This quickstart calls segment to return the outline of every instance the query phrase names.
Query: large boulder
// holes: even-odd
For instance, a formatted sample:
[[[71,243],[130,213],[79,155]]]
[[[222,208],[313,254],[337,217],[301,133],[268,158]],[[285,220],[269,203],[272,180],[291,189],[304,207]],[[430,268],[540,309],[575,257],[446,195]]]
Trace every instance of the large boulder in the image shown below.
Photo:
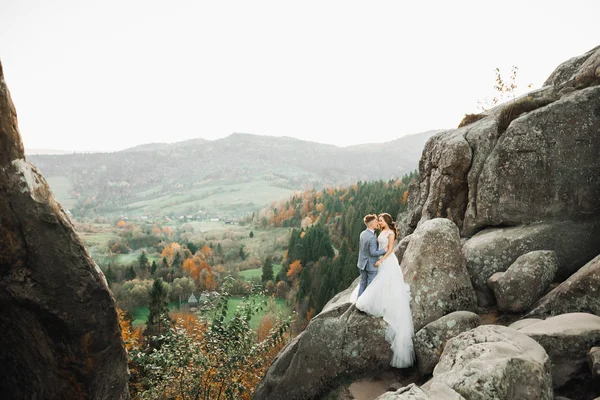
[[[549,316],[577,312],[585,312],[594,314],[600,316],[600,254],[577,271],[577,272],[541,299],[529,314],[531,316]]]
[[[359,377],[368,372],[389,370],[392,353],[389,343],[385,339],[387,324],[380,318],[374,318],[358,310],[349,300],[357,281],[352,286],[332,299],[326,306],[323,311],[311,320],[306,329],[281,351],[270,367],[254,395],[254,399],[284,399],[288,400],[318,398],[324,395],[343,377],[349,379]]]
[[[399,400],[457,399],[474,400],[552,400],[553,396],[550,360],[543,347],[534,340],[515,330],[501,326],[485,325],[460,334],[449,341],[433,374],[433,378],[420,388],[412,386],[381,396],[380,399]]]
[[[432,384],[427,391],[413,383],[397,390],[396,392],[388,392],[378,397],[377,400],[437,400],[441,399],[448,400],[466,400],[460,394],[444,385]]]
[[[551,76],[544,87],[494,108],[483,113],[470,124],[434,135],[426,143],[419,166],[419,183],[409,188],[408,209],[400,222],[400,232],[408,235],[426,220],[442,217],[452,220],[464,236],[471,236],[484,228],[527,224],[539,221],[578,221],[600,218],[597,200],[600,195],[600,160],[598,156],[600,141],[600,80],[598,74],[600,59],[600,47],[561,65]]]
[[[557,280],[564,280],[597,255],[600,245],[600,219],[583,222],[564,221],[560,222],[542,222],[512,227],[494,228],[488,228],[476,234],[463,245],[463,252],[470,277],[477,295],[479,306],[489,306],[495,303],[494,296],[486,281],[495,273],[506,271],[521,255],[538,250],[550,250],[555,252],[558,262],[558,267],[556,275]]]
[[[439,360],[447,341],[461,333],[472,329],[480,325],[480,318],[477,314],[466,311],[456,311],[440,318],[426,325],[415,334],[414,341],[415,352],[419,370],[423,376],[431,374]]]
[[[523,327],[518,331],[534,339],[544,347],[552,362],[552,370],[554,388],[560,388],[574,378],[588,374],[588,363],[587,358],[589,349],[600,342],[600,317],[591,314],[581,313],[572,313],[552,317],[540,322]]]
[[[414,326],[416,332],[427,324],[453,311],[466,310],[473,310],[476,306],[474,292],[465,265],[465,260],[461,251],[461,244],[458,227],[451,221],[444,218],[437,218],[423,222],[412,235],[403,257],[402,263],[405,274],[405,281],[410,284],[412,298],[411,305]]]
[[[45,180],[35,167],[26,161],[18,128],[16,113],[6,86],[0,64],[0,174],[0,292],[0,325],[2,329],[0,373],[0,392],[3,398],[22,399],[124,399],[129,397],[127,387],[128,377],[126,352],[121,336],[115,302],[102,273],[90,257],[61,207],[55,200]]]
[[[488,279],[488,285],[493,291],[499,310],[510,312],[521,312],[529,308],[546,290],[553,280],[558,267],[556,252],[540,250],[527,253],[521,256],[508,268],[506,272],[498,272]]]

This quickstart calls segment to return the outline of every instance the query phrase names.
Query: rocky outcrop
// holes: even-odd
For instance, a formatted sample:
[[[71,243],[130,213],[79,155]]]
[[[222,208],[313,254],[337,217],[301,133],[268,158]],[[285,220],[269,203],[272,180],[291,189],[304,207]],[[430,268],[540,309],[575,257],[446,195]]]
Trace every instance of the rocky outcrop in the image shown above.
[[[493,248],[481,248],[481,252],[466,260],[481,305],[490,305],[493,300],[485,282],[495,272],[503,271],[522,254],[535,250],[555,250],[559,259],[558,279],[565,279],[597,254],[600,247],[599,225],[592,222],[600,220],[600,160],[598,156],[600,139],[600,81],[599,74],[600,46],[582,56],[569,60],[556,70],[541,89],[485,112],[482,118],[460,128],[436,134],[426,142],[419,168],[419,183],[409,188],[408,210],[403,216],[400,231],[408,235],[427,220],[442,217],[452,220],[459,228],[463,236],[470,237],[481,231],[496,227],[523,226],[534,224],[545,232],[520,233],[521,238],[505,238],[511,241],[503,255]],[[578,251],[571,251],[564,241],[576,244]],[[467,252],[478,245],[467,242]],[[471,268],[471,264],[485,263],[489,264]]]
[[[403,388],[392,394],[387,394],[379,398],[398,400],[413,399],[455,399],[478,400],[552,400],[553,396],[550,360],[543,347],[534,340],[515,330],[506,327],[486,325],[460,334],[448,342],[430,381],[420,388],[411,387]]]
[[[91,259],[75,232],[68,218],[54,198],[45,180],[33,165],[25,160],[21,138],[18,129],[16,113],[6,86],[0,65],[0,166],[0,304],[0,325],[2,329],[0,373],[0,392],[3,398],[30,399],[124,399],[129,397],[127,387],[128,376],[126,355],[121,336],[114,300],[102,273]]]
[[[430,375],[433,371],[438,362],[447,341],[461,333],[472,329],[476,327],[480,324],[480,318],[477,314],[466,311],[457,311],[444,316],[437,320],[428,324],[416,333],[414,339],[414,347],[419,370],[423,376]]]
[[[377,398],[377,400],[396,400],[400,399],[409,400],[437,400],[441,399],[448,400],[466,400],[460,394],[446,386],[433,383],[427,391],[414,384],[411,384],[405,387],[398,389],[395,393],[389,392],[384,394]]]
[[[568,313],[579,312],[585,312],[594,314],[600,317],[600,254],[584,266],[569,278],[541,299],[529,314],[531,316],[549,316]]]
[[[400,263],[402,263],[403,257],[405,252],[412,237],[412,235],[407,235],[399,241],[394,250],[397,257]]]
[[[552,317],[540,322],[528,325],[518,330],[535,340],[544,347],[552,362],[552,374],[554,387],[558,388],[563,386],[575,377],[588,375],[588,352],[592,346],[600,343],[600,317],[591,314],[579,313],[572,313]]]
[[[541,250],[527,253],[521,256],[508,268],[506,272],[497,272],[488,279],[488,285],[493,291],[499,310],[509,312],[521,312],[529,308],[546,290],[553,280],[558,267],[558,263],[556,253],[552,251],[546,251]]]
[[[287,399],[285,400],[320,398],[342,378],[350,378],[360,376],[368,372],[389,370],[392,353],[389,343],[385,339],[387,324],[380,318],[374,318],[358,310],[349,302],[352,291],[358,282],[355,282],[350,288],[334,297],[319,315],[312,319],[306,329],[281,351],[270,367],[265,377],[255,392],[254,399]]]
[[[412,298],[411,305],[414,326],[416,332],[427,324],[453,311],[466,310],[473,310],[475,306],[475,295],[465,265],[465,260],[461,251],[461,245],[458,228],[449,220],[442,217],[424,222],[412,235],[403,257],[402,263],[405,274],[405,281],[410,284]]]
[[[557,280],[565,279],[584,265],[597,254],[600,247],[600,221],[591,221],[583,222],[566,221],[562,222],[544,222],[505,228],[488,228],[476,234],[463,245],[463,252],[470,277],[477,295],[479,306],[490,306],[496,302],[492,292],[487,284],[487,280],[496,272],[504,272],[522,255],[532,251],[541,250],[550,250],[555,252],[558,260]]]

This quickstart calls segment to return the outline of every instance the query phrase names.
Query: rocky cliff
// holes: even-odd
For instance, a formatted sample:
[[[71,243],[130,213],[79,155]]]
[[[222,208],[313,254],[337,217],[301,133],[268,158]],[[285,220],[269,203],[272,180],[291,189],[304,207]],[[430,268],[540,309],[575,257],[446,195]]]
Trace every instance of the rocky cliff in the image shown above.
[[[465,119],[457,129],[438,133],[427,141],[419,165],[419,183],[410,187],[407,212],[399,217],[403,237],[397,248],[407,282],[411,285],[417,364],[424,386],[408,386],[380,397],[392,399],[550,399],[578,387],[577,398],[594,398],[600,395],[600,382],[593,383],[585,357],[595,369],[592,347],[600,344],[600,313],[598,304],[600,237],[600,46],[559,66],[540,89],[481,114]],[[385,370],[390,351],[382,341],[380,321],[358,312],[348,300],[348,291],[336,296],[297,339],[285,348],[271,366],[254,399],[300,399],[323,398],[340,382],[356,380],[368,372]],[[477,327],[480,323],[512,322],[526,316],[549,319],[524,319],[511,326]],[[499,316],[479,319],[472,311]]]
[[[34,166],[26,161],[17,122],[17,116],[0,66],[0,304],[0,324],[2,335],[0,342],[0,394],[6,399],[124,399],[129,397],[127,387],[128,376],[126,354],[121,337],[114,300],[102,273],[90,257],[75,232],[68,218],[54,198],[46,182]]]

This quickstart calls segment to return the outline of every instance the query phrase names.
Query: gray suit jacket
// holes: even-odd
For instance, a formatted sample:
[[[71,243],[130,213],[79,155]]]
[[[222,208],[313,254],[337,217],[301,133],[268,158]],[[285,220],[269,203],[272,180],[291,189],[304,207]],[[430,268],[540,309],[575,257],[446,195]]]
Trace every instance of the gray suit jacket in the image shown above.
[[[357,266],[361,270],[372,271],[376,271],[377,269],[374,264],[378,259],[378,257],[386,253],[387,249],[383,249],[379,250],[376,237],[374,233],[367,229],[360,233],[360,240],[358,262]]]

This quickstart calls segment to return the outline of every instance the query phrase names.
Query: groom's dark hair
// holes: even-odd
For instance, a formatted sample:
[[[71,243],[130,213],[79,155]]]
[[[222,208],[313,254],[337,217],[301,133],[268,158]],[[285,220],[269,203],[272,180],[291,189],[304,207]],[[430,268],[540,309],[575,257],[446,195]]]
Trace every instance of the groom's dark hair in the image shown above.
[[[364,221],[365,225],[372,221],[372,220],[377,219],[377,215],[373,214],[367,214],[363,219],[363,223]]]

